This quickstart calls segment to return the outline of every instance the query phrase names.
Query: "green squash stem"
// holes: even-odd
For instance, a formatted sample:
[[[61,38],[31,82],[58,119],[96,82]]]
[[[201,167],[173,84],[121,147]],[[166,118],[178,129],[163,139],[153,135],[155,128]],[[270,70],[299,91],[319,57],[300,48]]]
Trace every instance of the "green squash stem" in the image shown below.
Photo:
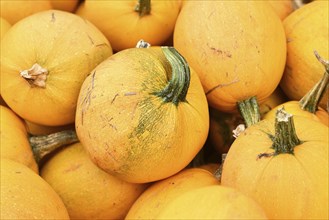
[[[324,60],[317,52],[318,51],[314,51],[314,53],[319,62],[325,67],[325,71],[321,80],[299,101],[300,108],[304,110],[314,114],[317,110],[318,109],[318,105],[322,98],[328,88],[329,78],[329,62],[328,60]]]
[[[47,135],[41,135],[33,136],[29,137],[29,141],[36,161],[38,163],[47,155],[59,148],[64,146],[78,142],[78,138],[76,133],[75,130],[64,130],[66,131],[62,131]]]
[[[186,102],[186,97],[187,93],[190,83],[190,69],[187,62],[182,55],[180,55],[178,51],[173,47],[161,47],[163,52],[171,67],[171,77],[168,83],[165,88],[161,91],[154,93],[154,95],[161,97],[165,103],[171,102],[177,106],[181,102]]]
[[[135,7],[135,11],[138,12],[140,17],[144,16],[145,15],[150,14],[151,8],[151,0],[138,0],[138,2],[136,6]]]
[[[259,107],[257,100],[255,96],[254,96],[250,98],[249,99],[237,102],[238,109],[246,124],[246,127],[248,127],[260,121],[261,119],[261,117]]]
[[[284,153],[293,154],[294,152],[294,148],[298,145],[302,143],[302,142],[297,136],[295,128],[293,119],[293,115],[286,112],[283,107],[279,109],[278,109],[276,113],[275,124],[275,135],[272,139],[273,141],[272,148],[275,150],[274,155],[282,154]]]

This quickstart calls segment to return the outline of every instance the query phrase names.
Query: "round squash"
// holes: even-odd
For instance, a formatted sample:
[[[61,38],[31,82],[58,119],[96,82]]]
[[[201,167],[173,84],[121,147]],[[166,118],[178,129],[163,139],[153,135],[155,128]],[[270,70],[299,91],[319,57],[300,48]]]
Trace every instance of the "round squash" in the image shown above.
[[[178,172],[188,165],[205,143],[209,127],[209,117],[207,101],[198,77],[188,65],[182,56],[172,47],[152,47],[148,48],[132,48],[118,52],[96,67],[86,79],[82,85],[78,100],[75,124],[79,139],[93,160],[98,166],[111,174],[129,182],[141,183],[159,180],[170,176]]]
[[[259,204],[258,204],[253,200],[235,189],[221,186],[219,185],[210,185],[185,192],[172,199],[169,204],[162,208],[156,217],[158,219],[220,219],[224,220],[231,219],[268,219],[265,213]]]
[[[0,40],[1,40],[6,32],[10,29],[11,25],[8,21],[1,17],[0,18],[0,30],[1,28],[0,36]]]
[[[53,9],[66,11],[70,12],[74,12],[78,6],[79,2],[79,0],[50,0],[51,4],[53,8]]]
[[[246,195],[252,198],[261,205],[270,219],[328,219],[328,202],[329,188],[328,183],[329,175],[328,165],[329,161],[328,158],[329,128],[321,123],[315,121],[304,117],[293,116],[280,108],[277,113],[276,119],[267,120],[265,119],[258,123],[249,127],[242,133],[238,137],[232,145],[226,157],[223,167],[221,180],[221,184],[225,186],[234,187]]]
[[[45,163],[40,171],[41,177],[47,181],[62,199],[69,213],[70,219],[123,219],[126,215],[129,209],[134,202],[145,189],[147,184],[138,184],[128,183],[114,177],[100,169],[93,163],[80,143],[76,143],[65,148],[58,152]]]
[[[315,49],[322,57],[329,58],[329,31],[328,33],[329,25],[328,21],[329,19],[329,5],[327,1],[315,1],[304,5],[293,12],[283,21],[287,39],[287,61],[285,70],[280,85],[287,96],[292,100],[300,100],[318,81],[321,77],[323,72],[323,68],[321,64],[317,62],[313,52]],[[327,101],[329,98],[329,90],[326,91],[319,105],[323,108],[327,108]]]
[[[22,164],[6,159],[1,158],[1,167],[0,165],[1,173],[1,191],[0,195],[1,201],[1,205],[0,219],[59,219],[63,220],[69,218],[66,208],[63,203],[63,202],[56,192],[52,189],[50,185],[38,175]]]
[[[149,188],[145,190],[142,194],[135,202],[130,209],[125,219],[156,219],[159,213],[173,200],[185,192],[195,189],[211,185],[219,185],[219,183],[211,173],[206,170],[199,168],[189,168],[183,170],[176,174],[170,177],[156,182],[152,184]]]
[[[49,10],[53,8],[49,0],[1,0],[0,3],[0,12],[1,10],[0,16],[6,19],[9,23],[13,25],[14,24],[26,17],[41,11]]]
[[[277,110],[283,106],[286,110],[295,115],[305,116],[321,122],[327,126],[329,126],[329,115],[327,111],[322,108],[318,106],[321,99],[325,93],[328,88],[329,78],[329,61],[325,60],[317,53],[315,54],[319,61],[323,64],[325,68],[325,72],[323,73],[323,77],[307,92],[301,100],[297,101],[292,101],[286,102],[276,107],[267,113],[264,118],[274,118]]]
[[[237,110],[237,103],[243,102],[253,97],[257,98],[260,105],[275,89],[279,83],[283,73],[286,57],[286,41],[283,26],[281,21],[267,2],[261,1],[191,1],[184,5],[177,19],[174,34],[174,46],[186,59],[192,68],[196,71],[199,76],[201,81],[210,106],[221,111],[228,112],[233,112]]]
[[[46,135],[66,130],[70,130],[75,129],[75,125],[74,124],[70,124],[62,126],[49,126],[41,125],[27,121],[28,120],[25,120],[25,124],[27,132],[31,135],[35,135],[33,136],[40,135]]]
[[[6,107],[0,105],[0,134],[1,158],[7,158],[23,164],[32,169],[34,172],[39,173],[37,164],[34,158],[33,153],[31,147],[29,143],[28,134],[23,120],[18,117],[13,111]]]
[[[161,45],[170,37],[173,32],[175,24],[180,8],[180,1],[137,0],[113,1],[103,1],[85,0],[79,7],[75,13],[89,20],[99,28],[105,35],[111,43],[114,51],[118,51],[129,48],[135,47],[137,42],[141,39],[143,39],[151,44],[152,46]]]
[[[268,0],[268,1],[277,15],[278,15],[281,20],[283,20],[290,14],[294,11],[294,7],[293,2],[295,0],[279,0],[281,1],[275,0]]]
[[[89,22],[74,14],[67,12],[55,10],[43,11],[30,16],[22,20],[11,28],[1,42],[1,95],[10,108],[14,111],[21,117],[31,122],[43,125],[54,126],[70,124],[74,122],[77,98],[81,86],[84,80],[93,68],[112,54],[112,50],[110,44],[101,32]]]

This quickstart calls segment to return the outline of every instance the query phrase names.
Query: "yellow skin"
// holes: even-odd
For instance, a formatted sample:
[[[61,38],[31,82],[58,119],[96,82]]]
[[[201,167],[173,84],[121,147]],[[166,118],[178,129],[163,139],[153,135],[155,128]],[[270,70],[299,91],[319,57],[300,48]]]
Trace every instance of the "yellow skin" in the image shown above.
[[[99,167],[112,174],[129,182],[143,183],[158,180],[171,176],[185,167],[194,157],[204,144],[207,137],[209,126],[209,117],[207,101],[200,82],[195,72],[191,69],[190,85],[187,91],[186,101],[180,101],[177,105],[171,102],[164,102],[162,98],[153,94],[164,89],[168,83],[168,77],[172,75],[166,72],[171,67],[163,64],[167,61],[160,48],[151,48],[145,49],[128,49],[115,54],[95,68],[82,85],[78,101],[75,124],[79,139],[88,152],[92,159]]]
[[[293,116],[297,137],[303,142],[294,148],[294,154],[285,153],[269,156],[275,151],[271,148],[273,143],[268,134],[274,135],[274,119],[265,119],[249,127],[242,133],[238,137],[232,145],[226,157],[223,167],[221,181],[222,185],[235,188],[254,199],[263,207],[269,219],[328,219],[328,172],[328,155],[329,131],[327,126],[308,118],[299,116]]]
[[[66,125],[74,122],[77,98],[81,86],[85,78],[93,68],[112,54],[111,46],[103,34],[89,22],[71,13],[57,10],[51,10],[32,15],[12,27],[5,38],[1,41],[1,94],[6,103],[12,109],[21,117],[31,122],[43,125],[53,126]],[[48,74],[41,74],[45,78],[43,87],[29,83],[27,79],[23,78],[20,73],[24,70],[27,71],[36,63],[46,70]]]
[[[6,107],[0,105],[0,132],[1,158],[7,158],[23,164],[32,169],[34,172],[38,173],[38,166],[33,156],[33,153],[30,144],[29,144],[27,131],[24,123],[13,111]]]
[[[241,1],[237,5],[235,1],[191,1],[183,6],[176,23],[174,33],[174,46],[186,59],[191,67],[195,70],[200,78],[210,106],[221,111],[229,112],[233,112],[237,110],[237,102],[245,100],[255,96],[260,104],[275,90],[282,76],[286,59],[286,40],[284,30],[281,21],[267,2],[261,1]]]
[[[264,211],[259,204],[258,204],[253,200],[235,189],[218,185],[210,185],[187,191],[172,199],[166,206],[161,209],[156,218],[161,219],[223,219],[221,220],[230,219],[261,219],[265,220],[268,219]]]
[[[66,147],[57,153],[45,163],[40,172],[42,178],[46,180],[58,194],[62,199],[67,209],[71,219],[123,219],[126,214],[133,203],[145,189],[148,184],[138,184],[128,183],[117,178],[107,173],[100,169],[93,163],[80,143],[77,143]]]
[[[151,13],[140,17],[138,13],[134,11],[137,3],[137,0],[113,1],[101,1],[87,0],[82,4],[81,4],[75,13],[89,20],[101,30],[111,43],[114,51],[120,51],[124,49],[135,47],[137,42],[141,39],[145,40],[153,46],[161,45],[170,37],[173,32],[175,24],[180,8],[180,1],[165,1],[151,0]]]
[[[60,219],[64,220],[69,219],[68,213],[60,197],[45,180],[24,165],[10,160],[1,158],[1,167],[0,165],[1,173],[1,192],[0,194],[1,206],[0,219]]]
[[[317,61],[314,55],[314,49],[325,59],[329,59],[329,42],[328,44],[329,35],[328,31],[329,27],[329,17],[328,13],[329,7],[328,1],[315,1],[310,3],[309,3],[291,13],[283,22],[287,39],[287,59],[286,68],[281,81],[280,86],[290,100],[299,100],[320,80],[323,73],[323,65]],[[327,90],[322,99],[319,105],[326,110],[329,90]]]
[[[268,0],[268,1],[274,10],[276,14],[280,17],[281,20],[284,20],[288,15],[294,11],[293,2],[293,0],[279,0],[281,1],[273,0]]]
[[[163,180],[158,181],[152,184],[136,201],[130,209],[125,219],[155,219],[162,210],[174,199],[183,193],[193,189],[195,189],[211,185],[219,185],[219,182],[209,171],[198,168],[191,168],[189,169],[185,169],[174,175],[170,177]]]
[[[0,39],[2,39],[5,33],[10,29],[11,25],[8,21],[1,17],[0,18],[0,28],[1,30],[0,35]]]

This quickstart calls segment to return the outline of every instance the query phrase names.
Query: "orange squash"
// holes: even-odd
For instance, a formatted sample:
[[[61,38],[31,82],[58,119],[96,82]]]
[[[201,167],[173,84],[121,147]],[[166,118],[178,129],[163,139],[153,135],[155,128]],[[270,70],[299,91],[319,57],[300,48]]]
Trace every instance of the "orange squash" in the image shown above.
[[[72,124],[61,126],[48,126],[36,124],[25,120],[25,124],[27,132],[31,135],[35,135],[33,136],[40,135],[46,135],[66,130],[74,129],[76,125]]]
[[[323,68],[321,64],[316,62],[312,51],[316,50],[323,57],[329,58],[329,31],[328,33],[329,25],[328,21],[329,19],[329,6],[328,1],[315,1],[304,5],[293,12],[283,21],[287,39],[287,61],[285,70],[280,85],[287,96],[292,100],[300,100],[318,81],[322,77]],[[329,90],[327,90],[319,104],[321,108],[327,108],[327,101],[329,98]]]
[[[209,105],[214,108],[226,112],[232,112],[236,111],[238,106],[246,121],[247,125],[257,122],[261,118],[244,106],[251,102],[251,106],[256,106],[255,99],[261,104],[277,87],[282,76],[286,59],[286,41],[283,26],[281,21],[267,2],[261,1],[191,1],[184,5],[177,19],[174,32],[174,47],[184,56],[191,67],[196,71],[199,76],[206,94]],[[250,113],[254,117],[249,119],[245,115]]]
[[[223,167],[221,180],[221,184],[225,186],[233,187],[255,200],[263,207],[269,219],[328,219],[328,202],[329,188],[328,183],[329,175],[328,158],[329,128],[321,123],[308,118],[297,116],[293,116],[280,108],[277,113],[276,119],[265,119],[249,127],[242,133],[238,137],[232,145],[226,157]]]
[[[93,23],[103,32],[110,42],[115,52],[118,51],[129,48],[135,47],[137,42],[142,38],[153,46],[158,45],[162,45],[170,36],[173,32],[175,24],[180,8],[180,2],[178,1],[141,0],[109,1],[103,1],[85,0],[79,7],[75,13],[89,20]]]
[[[126,215],[129,209],[134,202],[145,189],[148,184],[138,184],[128,183],[114,177],[98,168],[90,159],[80,142],[66,147],[57,153],[44,164],[40,172],[42,178],[47,181],[62,199],[68,211],[70,219],[123,219]]]
[[[96,67],[86,79],[82,85],[78,100],[75,124],[79,139],[93,160],[98,166],[111,174],[129,182],[141,183],[154,181],[166,178],[178,172],[188,165],[205,143],[209,127],[209,117],[207,101],[199,79],[194,70],[190,68],[182,56],[173,47],[151,47],[149,48],[132,48],[118,52]]]
[[[325,69],[322,79],[320,79],[300,101],[289,101],[277,106],[266,114],[264,118],[275,118],[275,112],[280,108],[284,107],[287,111],[293,114],[311,118],[321,122],[327,126],[329,126],[329,115],[327,111],[322,108],[318,106],[321,99],[328,88],[329,78],[329,61],[324,60],[319,54],[315,53],[319,61],[324,65]]]
[[[11,28],[7,33],[1,42],[1,94],[7,105],[21,117],[31,122],[43,125],[56,126],[69,124],[74,122],[77,98],[81,86],[84,80],[93,68],[112,54],[112,50],[110,44],[101,32],[89,22],[74,14],[67,12],[55,10],[51,10],[43,12],[37,13],[22,20]]]
[[[189,168],[183,170],[176,174],[170,177],[156,182],[152,184],[149,188],[145,190],[142,194],[135,202],[130,209],[125,219],[156,219],[158,215],[168,204],[177,197],[185,192],[195,189],[207,186],[214,185],[219,185],[219,183],[209,171],[198,168]]]
[[[38,175],[24,165],[10,160],[1,158],[0,175],[1,173],[1,191],[0,195],[1,201],[1,205],[0,219],[60,219],[64,220],[69,218],[66,208],[63,203],[63,202],[56,192],[52,189],[50,185]]]
[[[78,6],[79,2],[79,0],[50,0],[51,4],[53,8],[53,9],[66,11],[70,12],[74,12]]]
[[[24,124],[23,120],[18,117],[13,111],[6,107],[0,105],[0,132],[1,158],[7,158],[23,164],[33,170],[34,172],[39,173],[37,164],[34,158],[33,153],[31,147],[29,143],[28,134]]]
[[[232,219],[268,219],[265,213],[259,204],[258,204],[253,200],[235,189],[221,186],[219,185],[210,185],[188,191],[179,195],[171,200],[168,205],[167,205],[161,209],[155,219],[219,219],[223,220]]]
[[[1,0],[0,3],[0,16],[7,20],[12,25],[16,23],[26,17],[41,11],[49,10],[53,8],[49,0]]]

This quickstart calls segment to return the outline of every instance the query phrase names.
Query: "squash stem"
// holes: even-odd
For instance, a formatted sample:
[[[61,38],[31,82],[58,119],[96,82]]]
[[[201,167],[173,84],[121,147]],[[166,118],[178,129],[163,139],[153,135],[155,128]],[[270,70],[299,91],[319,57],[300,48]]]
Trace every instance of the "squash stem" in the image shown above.
[[[166,87],[161,91],[154,94],[158,96],[162,97],[164,102],[173,102],[176,106],[181,102],[186,102],[186,97],[190,82],[190,69],[187,62],[179,52],[173,47],[161,47],[163,52],[171,67],[172,75]]]
[[[151,8],[151,0],[138,0],[138,2],[136,6],[135,7],[135,11],[138,12],[140,17],[144,16],[145,15],[150,14]]]
[[[48,70],[44,68],[37,63],[35,63],[31,68],[26,70],[20,71],[20,75],[33,87],[37,87],[44,88],[46,87],[46,83],[48,72]]]
[[[278,109],[276,113],[275,126],[275,136],[273,137],[273,141],[272,148],[275,150],[274,155],[285,153],[293,154],[295,146],[296,146],[302,143],[302,142],[297,136],[293,120],[293,115],[288,113],[284,110],[284,107]]]
[[[328,88],[329,78],[329,61],[323,59],[317,52],[318,51],[314,51],[314,53],[319,62],[325,67],[325,71],[321,80],[299,101],[300,108],[304,110],[310,112],[314,114],[317,111],[319,102],[325,93]]]
[[[261,118],[260,113],[259,106],[257,100],[255,96],[252,97],[246,100],[241,101],[237,103],[239,111],[244,120],[246,124],[246,127],[248,127],[260,121]]]
[[[35,160],[38,163],[47,155],[59,148],[63,146],[77,142],[78,142],[78,138],[76,133],[75,130],[64,130],[66,131],[62,131],[47,135],[30,136],[29,140],[30,144],[31,145]]]

